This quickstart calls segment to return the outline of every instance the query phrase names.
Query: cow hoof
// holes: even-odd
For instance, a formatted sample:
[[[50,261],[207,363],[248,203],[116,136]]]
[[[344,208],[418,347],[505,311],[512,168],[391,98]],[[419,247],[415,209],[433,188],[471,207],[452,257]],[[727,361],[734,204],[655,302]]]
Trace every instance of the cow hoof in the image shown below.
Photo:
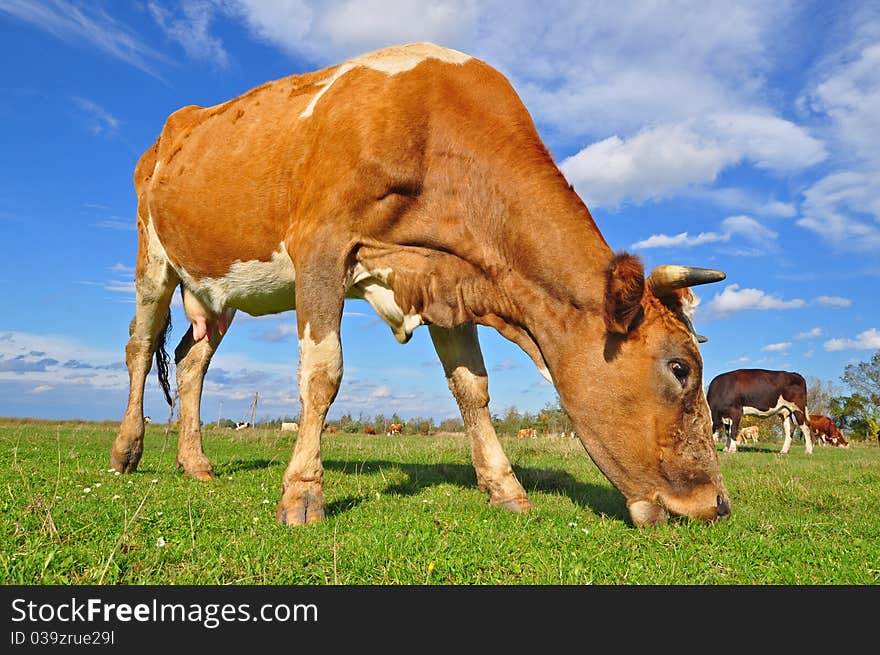
[[[206,481],[214,479],[211,465],[206,458],[202,457],[202,461],[189,465],[187,465],[178,460],[177,465],[178,470],[183,470],[184,473],[195,480]]]
[[[126,453],[122,454],[117,453],[115,449],[111,451],[110,460],[110,465],[117,473],[132,473],[136,471],[139,463],[141,453],[134,449],[129,449]]]
[[[282,499],[276,509],[276,519],[281,525],[298,526],[309,525],[325,519],[325,504],[322,492],[320,495],[307,491],[299,496],[288,500]]]
[[[528,499],[529,498],[523,496],[511,499],[496,501],[490,501],[490,506],[499,507],[507,511],[515,513],[522,513],[532,509],[532,505]]]

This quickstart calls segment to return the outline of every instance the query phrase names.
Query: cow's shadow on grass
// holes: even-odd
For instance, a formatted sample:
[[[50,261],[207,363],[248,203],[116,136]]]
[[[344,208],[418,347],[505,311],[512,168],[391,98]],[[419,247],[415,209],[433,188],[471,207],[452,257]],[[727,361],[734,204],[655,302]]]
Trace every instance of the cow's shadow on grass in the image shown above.
[[[473,465],[444,463],[430,464],[413,464],[394,461],[372,460],[353,462],[332,459],[323,461],[326,470],[369,475],[380,475],[382,470],[396,469],[404,473],[406,480],[390,484],[384,489],[385,494],[416,495],[426,488],[442,484],[451,484],[467,489],[477,489],[476,476]],[[579,506],[590,510],[596,513],[629,522],[629,514],[623,496],[613,487],[581,482],[562,469],[544,469],[514,466],[515,473],[528,494],[535,492],[555,493],[566,496]],[[364,501],[364,497],[354,496],[328,503],[327,514],[331,515],[347,511]]]

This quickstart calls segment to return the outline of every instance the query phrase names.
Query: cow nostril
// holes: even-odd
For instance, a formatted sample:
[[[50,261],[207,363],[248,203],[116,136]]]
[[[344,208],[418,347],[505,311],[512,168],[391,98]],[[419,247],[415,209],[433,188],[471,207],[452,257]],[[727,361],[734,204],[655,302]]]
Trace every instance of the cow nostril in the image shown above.
[[[718,518],[725,518],[730,515],[730,507],[729,500],[719,495],[716,498],[717,512]]]

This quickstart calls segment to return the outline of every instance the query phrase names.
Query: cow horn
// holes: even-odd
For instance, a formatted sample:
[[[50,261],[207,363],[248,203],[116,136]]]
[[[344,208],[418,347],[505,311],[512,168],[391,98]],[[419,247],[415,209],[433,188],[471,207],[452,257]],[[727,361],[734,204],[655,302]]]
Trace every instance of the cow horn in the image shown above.
[[[712,269],[673,265],[662,265],[653,269],[647,280],[647,287],[657,296],[667,295],[677,289],[721,281],[727,277],[725,273]]]

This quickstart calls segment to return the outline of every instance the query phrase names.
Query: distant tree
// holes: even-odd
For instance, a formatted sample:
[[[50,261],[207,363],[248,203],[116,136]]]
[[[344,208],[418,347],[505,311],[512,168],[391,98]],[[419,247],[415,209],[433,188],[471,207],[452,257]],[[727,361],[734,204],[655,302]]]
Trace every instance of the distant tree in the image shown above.
[[[542,409],[537,415],[535,419],[536,426],[540,432],[555,434],[565,431],[573,431],[573,423],[565,411],[561,408],[561,404],[557,398],[556,403],[548,401]]]
[[[434,429],[434,421],[432,418],[420,417],[415,417],[404,423],[404,433],[409,434],[430,435]]]
[[[812,414],[830,415],[831,403],[832,399],[841,395],[841,390],[832,381],[823,381],[817,378],[811,377],[806,378],[807,390],[807,405],[808,411]]]
[[[502,417],[493,416],[493,426],[498,434],[511,435],[515,433],[524,426],[523,416],[519,412],[516,407],[510,406],[506,408]]]
[[[880,406],[880,351],[876,351],[869,362],[861,362],[857,364],[848,364],[841,379],[855,391],[870,401],[875,407]]]
[[[438,429],[439,432],[448,432],[452,433],[463,432],[465,429],[463,422],[461,418],[447,418],[440,422]]]
[[[847,365],[841,379],[850,386],[862,400],[861,405],[861,420],[868,437],[877,439],[880,445],[880,349],[872,357],[870,361]]]
[[[848,438],[856,440],[880,439],[880,411],[868,398],[859,394],[854,394],[850,396],[843,396],[832,399],[830,416],[840,430],[844,432]]]

